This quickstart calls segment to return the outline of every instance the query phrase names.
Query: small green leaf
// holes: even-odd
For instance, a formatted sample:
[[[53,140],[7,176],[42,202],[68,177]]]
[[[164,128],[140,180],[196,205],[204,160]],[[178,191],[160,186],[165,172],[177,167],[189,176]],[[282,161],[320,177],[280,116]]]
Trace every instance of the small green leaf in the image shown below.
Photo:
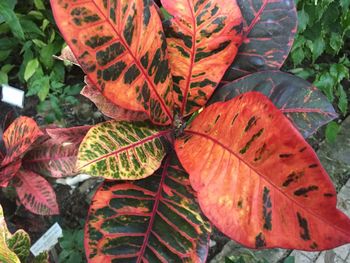
[[[326,134],[325,132],[327,142],[332,144],[333,143],[334,143],[338,134],[340,130],[340,125],[333,121],[329,123],[326,128]]]
[[[16,15],[11,7],[10,7],[6,1],[1,1],[0,4],[0,15],[4,21],[8,24],[14,36],[21,40],[24,40],[24,33],[20,23]]]
[[[316,39],[312,42],[313,44],[312,59],[314,63],[318,57],[323,53],[325,49],[325,44],[324,39],[321,35],[320,37]]]
[[[36,9],[41,10],[45,10],[45,6],[42,0],[34,0],[34,4],[36,8]]]
[[[337,54],[343,45],[343,40],[339,34],[333,32],[331,33],[330,44],[331,47]]]
[[[33,76],[35,72],[38,68],[39,67],[39,63],[38,59],[35,58],[35,59],[30,60],[27,64],[26,69],[25,67],[24,77],[25,81],[27,81]]]
[[[299,33],[303,32],[306,28],[309,21],[309,16],[305,11],[304,9],[303,9],[298,12],[298,24],[299,22],[298,27]]]
[[[37,94],[40,100],[40,101],[44,101],[49,93],[50,87],[50,80],[48,76],[44,76],[46,77],[42,78],[41,82],[40,85],[41,83],[41,88],[38,93],[39,94]]]
[[[345,92],[343,87],[340,83],[338,86],[338,98],[339,96],[338,106],[341,111],[344,115],[347,113],[348,105],[348,100],[346,92]]]
[[[2,71],[0,71],[0,85],[3,84],[8,84],[8,77],[7,73],[6,73]]]
[[[304,60],[305,56],[304,52],[302,48],[298,48],[294,50],[291,55],[293,62],[295,66],[299,65]]]

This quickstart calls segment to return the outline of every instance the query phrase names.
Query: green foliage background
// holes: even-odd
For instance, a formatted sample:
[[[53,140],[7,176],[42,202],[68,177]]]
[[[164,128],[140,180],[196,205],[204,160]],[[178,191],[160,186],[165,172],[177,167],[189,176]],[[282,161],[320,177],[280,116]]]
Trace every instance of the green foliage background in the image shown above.
[[[0,1],[0,84],[9,84],[16,87],[24,87],[26,91],[26,96],[36,96],[39,101],[37,108],[38,112],[44,117],[47,124],[55,121],[59,121],[63,118],[64,114],[62,109],[63,105],[70,107],[77,105],[78,101],[75,96],[79,94],[83,85],[72,82],[66,80],[69,78],[70,68],[65,67],[64,63],[54,58],[53,55],[59,55],[64,45],[64,41],[60,35],[55,25],[48,0],[30,0],[26,1],[6,0]]]
[[[341,118],[349,115],[349,100],[350,92],[349,73],[350,63],[349,59],[350,49],[350,0],[295,0],[298,12],[298,32],[293,47],[286,65],[286,69],[295,74],[311,82],[322,91],[337,108]],[[326,133],[326,137],[328,141],[334,141],[337,133],[339,132],[339,126],[336,122],[332,122],[327,126]]]

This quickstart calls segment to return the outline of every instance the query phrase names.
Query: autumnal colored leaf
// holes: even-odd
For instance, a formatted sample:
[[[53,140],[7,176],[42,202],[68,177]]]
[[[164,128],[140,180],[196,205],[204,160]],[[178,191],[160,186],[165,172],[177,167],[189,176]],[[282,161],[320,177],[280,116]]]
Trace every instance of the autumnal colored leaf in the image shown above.
[[[168,61],[165,36],[162,29],[162,25],[155,6],[152,0],[111,1],[83,0],[73,1],[67,0],[51,0],[52,9],[58,25],[66,41],[71,48],[80,65],[93,83],[110,101],[123,108],[146,112],[154,123],[165,125],[171,124],[173,118],[172,113],[173,102],[172,93],[172,81]]]
[[[17,161],[9,164],[9,165],[2,167],[0,165],[0,187],[7,187],[9,182],[13,178],[20,168],[22,163],[21,164],[21,160],[19,160]]]
[[[41,215],[54,215],[59,214],[59,210],[58,205],[56,199],[56,195],[50,184],[42,177],[35,173],[31,171],[27,170],[20,170],[14,179],[16,191],[21,202],[25,208],[33,213]]]
[[[187,173],[183,169],[173,154],[165,159],[162,166],[154,175],[142,180],[131,182],[122,182],[108,181],[104,183],[93,198],[85,228],[85,247],[88,261],[94,263],[115,261],[126,262],[205,262],[208,250],[210,229],[210,224],[202,215],[189,182]]]
[[[133,111],[122,108],[113,103],[109,100],[95,87],[90,85],[86,85],[81,92],[81,94],[93,102],[96,106],[102,113],[108,117],[118,121],[143,121],[149,118],[146,113],[138,111]]]
[[[6,155],[1,164],[3,166],[5,166],[19,158],[25,154],[38,137],[39,137],[43,134],[33,119],[23,116],[16,119],[6,130],[3,135],[3,138],[6,150]]]
[[[272,70],[280,69],[288,55],[292,46],[297,28],[297,16],[294,1],[288,0],[237,0],[242,12],[244,20],[244,37],[242,40],[242,44],[234,61],[225,74],[223,81],[231,81],[257,71]]]
[[[23,160],[23,166],[27,169],[35,172],[41,175],[49,177],[58,178],[70,176],[76,174],[75,168],[78,154],[79,144],[75,144],[71,142],[66,142],[62,143],[57,141],[53,139],[50,139],[39,145],[30,151],[26,154]]]
[[[87,125],[85,126],[80,126],[68,128],[48,128],[47,127],[46,132],[50,137],[53,140],[58,144],[61,143],[71,143],[77,145],[79,145],[82,141],[89,130],[92,126]]]
[[[133,123],[125,122],[109,121],[97,125],[90,129],[80,146],[78,155],[77,170],[94,176],[101,176],[112,179],[132,180],[144,178],[152,174],[159,168],[166,153],[166,136],[171,132],[168,130],[159,130],[159,127],[155,127],[145,122],[137,122]]]
[[[336,118],[337,114],[328,99],[315,87],[308,82],[295,76],[278,71],[264,71],[262,72],[254,73],[238,79],[219,88],[215,91],[209,102],[211,104],[220,101],[227,101],[243,93],[251,91],[257,91],[262,93],[268,97],[274,104],[278,108],[290,119],[298,130],[302,133],[305,138],[311,136],[319,128]]]
[[[173,17],[168,21],[164,23],[168,46],[171,69],[173,75],[175,103],[181,116],[190,114],[204,105],[210,97],[223,76],[226,70],[237,54],[238,46],[241,42],[243,25],[241,12],[235,0],[230,1],[222,0],[193,0],[195,1],[181,0],[176,1],[170,0],[162,0],[162,5]]]
[[[7,243],[8,241],[12,236],[7,227],[6,222],[5,220],[2,206],[0,204],[0,262],[13,263],[21,263],[20,259],[17,256],[9,247]]]
[[[261,93],[249,92],[227,102],[219,102],[210,106],[200,113],[185,131],[185,135],[176,141],[175,148],[182,165],[189,174],[192,187],[198,192],[198,201],[203,212],[215,226],[226,235],[247,247],[258,248],[269,248],[276,247],[306,250],[325,250],[350,242],[350,220],[340,211],[336,209],[336,193],[331,181],[312,148],[306,142],[286,117]]]

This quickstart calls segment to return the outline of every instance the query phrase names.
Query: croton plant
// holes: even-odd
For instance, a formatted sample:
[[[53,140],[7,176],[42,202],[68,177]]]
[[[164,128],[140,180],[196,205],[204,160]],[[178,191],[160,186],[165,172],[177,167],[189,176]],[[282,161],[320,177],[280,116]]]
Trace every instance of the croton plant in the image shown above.
[[[207,256],[209,239],[212,224],[234,240],[249,248],[270,248],[277,247],[307,250],[325,250],[350,242],[350,220],[336,208],[336,193],[331,181],[314,152],[305,140],[321,126],[337,116],[332,106],[318,90],[304,80],[279,71],[290,50],[297,27],[295,6],[292,0],[163,0],[157,5],[151,0],[51,0],[54,16],[58,26],[75,57],[87,76],[87,85],[81,93],[91,99],[111,120],[91,127],[79,146],[75,171],[106,178],[93,198],[85,228],[85,248],[89,262],[204,262]]]

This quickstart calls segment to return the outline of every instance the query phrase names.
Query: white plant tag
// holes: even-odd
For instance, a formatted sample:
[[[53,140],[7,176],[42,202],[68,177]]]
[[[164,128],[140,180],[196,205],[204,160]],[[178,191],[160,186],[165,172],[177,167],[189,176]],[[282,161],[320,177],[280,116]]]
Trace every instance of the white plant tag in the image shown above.
[[[3,84],[2,87],[2,102],[4,102],[18,107],[23,108],[24,95],[24,91],[20,90],[10,86]]]
[[[35,256],[35,257],[45,251],[49,251],[52,247],[58,243],[58,238],[59,238],[63,236],[62,229],[57,222],[30,248],[31,253]]]

